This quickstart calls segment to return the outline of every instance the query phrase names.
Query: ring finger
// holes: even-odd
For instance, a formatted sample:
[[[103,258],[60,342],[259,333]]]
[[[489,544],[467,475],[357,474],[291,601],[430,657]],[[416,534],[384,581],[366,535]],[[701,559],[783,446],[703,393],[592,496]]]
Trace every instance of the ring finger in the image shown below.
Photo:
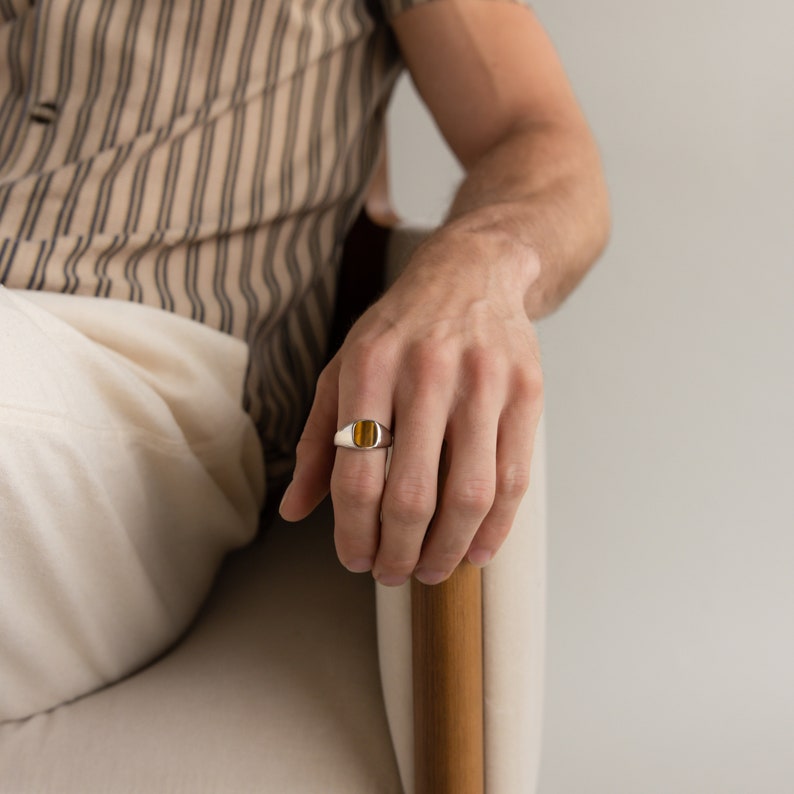
[[[351,571],[362,572],[372,569],[378,546],[380,530],[380,512],[385,479],[386,449],[361,450],[339,447],[336,452],[330,487],[334,513],[336,551],[341,562]],[[381,377],[363,377],[363,367],[352,367],[347,371],[343,364],[339,381],[338,427],[342,428],[353,422],[370,419],[390,428],[392,413],[391,390]]]

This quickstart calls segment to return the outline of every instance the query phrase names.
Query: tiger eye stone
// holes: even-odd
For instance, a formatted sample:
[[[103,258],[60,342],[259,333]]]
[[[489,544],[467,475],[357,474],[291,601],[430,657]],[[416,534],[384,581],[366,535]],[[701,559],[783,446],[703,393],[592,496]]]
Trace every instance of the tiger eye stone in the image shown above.
[[[362,420],[355,423],[352,434],[354,443],[358,447],[367,448],[375,446],[378,440],[378,428],[376,423],[371,420]]]

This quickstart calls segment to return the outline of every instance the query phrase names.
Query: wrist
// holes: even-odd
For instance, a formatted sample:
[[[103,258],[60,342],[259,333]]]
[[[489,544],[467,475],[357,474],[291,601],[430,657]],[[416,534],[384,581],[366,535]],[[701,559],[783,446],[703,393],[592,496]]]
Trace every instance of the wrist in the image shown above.
[[[456,216],[447,221],[434,235],[445,250],[461,250],[465,260],[475,260],[486,268],[490,274],[509,286],[516,296],[526,302],[540,278],[542,269],[541,256],[531,237],[527,224],[522,222],[516,209],[509,204],[502,204],[479,208]]]

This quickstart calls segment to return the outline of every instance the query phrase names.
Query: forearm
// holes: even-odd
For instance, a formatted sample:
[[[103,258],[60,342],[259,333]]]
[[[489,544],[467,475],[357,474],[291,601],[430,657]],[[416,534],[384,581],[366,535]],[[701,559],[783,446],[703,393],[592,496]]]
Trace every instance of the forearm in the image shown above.
[[[504,138],[472,165],[453,202],[442,234],[467,236],[473,233],[492,240],[500,249],[509,244],[515,257],[525,258],[526,281],[516,287],[525,289],[525,307],[530,318],[537,319],[556,309],[583,277],[605,246],[609,229],[608,199],[598,150],[586,126],[583,122],[529,126]]]
[[[533,319],[551,311],[579,281],[605,244],[608,224],[607,200],[597,151],[551,43],[532,13],[520,4],[451,0],[418,5],[393,19],[393,29],[418,88],[444,136],[468,171],[445,223],[418,248],[393,286],[359,319],[319,381],[314,405],[299,447],[295,479],[282,504],[282,515],[291,520],[304,516],[330,489],[335,511],[335,541],[340,560],[353,571],[370,570],[382,584],[400,584],[411,574],[428,585],[444,580],[464,556],[477,566],[488,563],[508,534],[529,480],[534,437],[543,406],[542,373]],[[329,447],[336,428],[365,416],[392,426],[396,438],[387,479],[384,455]],[[443,454],[448,473],[439,490],[437,474]]]

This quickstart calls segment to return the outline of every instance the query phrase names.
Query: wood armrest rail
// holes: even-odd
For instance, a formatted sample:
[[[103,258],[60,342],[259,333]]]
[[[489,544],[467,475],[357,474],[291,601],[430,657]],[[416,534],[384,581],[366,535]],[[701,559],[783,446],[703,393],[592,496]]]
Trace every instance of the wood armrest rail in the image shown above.
[[[411,585],[412,612],[415,794],[484,794],[484,741],[482,571],[464,561],[445,583],[428,587],[414,580]],[[395,277],[394,269],[386,261],[391,255],[389,235],[399,235],[396,248],[411,249],[421,237],[415,230],[389,229],[373,223],[363,211],[347,238],[340,274],[339,293],[333,334],[335,347],[341,343],[353,320],[373,301],[386,285],[386,274]],[[405,251],[396,253],[397,261],[406,261],[407,255]]]
[[[482,572],[465,561],[459,566],[448,580],[439,585],[427,586],[413,580],[411,588],[412,610],[415,771],[415,794],[482,794],[484,790],[484,729],[482,619]]]

